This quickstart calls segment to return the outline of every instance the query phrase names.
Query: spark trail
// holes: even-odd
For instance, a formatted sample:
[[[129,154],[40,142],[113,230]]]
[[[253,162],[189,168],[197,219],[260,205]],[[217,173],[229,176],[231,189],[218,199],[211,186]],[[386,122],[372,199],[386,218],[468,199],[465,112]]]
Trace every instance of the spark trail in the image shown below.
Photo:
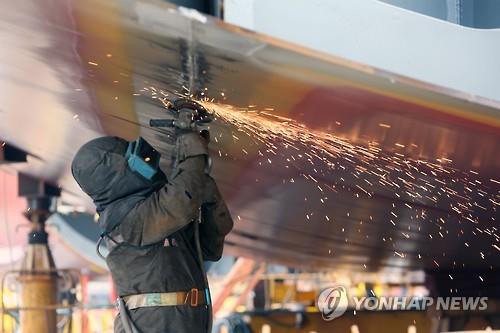
[[[425,260],[438,268],[445,262],[454,268],[461,268],[460,258],[447,257],[446,248],[439,257],[424,246],[420,249],[410,250],[407,245],[408,240],[435,242],[448,238],[461,244],[463,251],[477,251],[478,260],[486,260],[492,269],[497,266],[500,258],[500,237],[497,225],[498,211],[500,204],[500,179],[485,179],[475,170],[466,171],[453,168],[450,160],[444,158],[433,161],[412,158],[399,153],[384,151],[378,142],[372,141],[364,145],[355,143],[329,132],[311,129],[289,118],[274,114],[272,108],[259,109],[255,104],[242,108],[216,103],[205,97],[200,102],[216,113],[216,120],[213,126],[218,129],[212,132],[219,157],[235,160],[254,160],[254,167],[269,168],[286,168],[288,175],[293,169],[296,176],[282,179],[282,183],[293,187],[301,177],[317,195],[304,197],[303,223],[335,223],[341,213],[329,207],[340,193],[349,193],[353,200],[373,200],[379,204],[381,197],[391,202],[385,215],[386,221],[380,220],[380,215],[375,222],[372,214],[364,217],[354,216],[348,210],[342,218],[351,220],[359,226],[346,230],[346,223],[337,225],[346,245],[370,240],[374,247],[386,252],[398,260],[418,261]],[[386,223],[385,234],[372,235],[365,227],[371,223]],[[471,237],[481,237],[480,244],[487,244],[482,249],[471,248],[469,244]],[[169,95],[160,90],[152,92],[152,98]],[[317,211],[312,201],[321,202],[321,211]],[[173,94],[193,96],[181,91]],[[390,125],[380,124],[386,128]]]
[[[393,199],[390,223],[392,227],[397,228],[405,239],[416,237],[413,233],[422,233],[425,229],[430,239],[436,240],[448,237],[456,237],[448,232],[451,223],[457,223],[453,229],[459,229],[459,237],[463,235],[463,230],[472,227],[474,236],[487,236],[491,244],[490,258],[492,263],[500,258],[496,250],[500,245],[500,237],[497,226],[498,208],[500,201],[499,180],[491,179],[484,181],[478,172],[458,170],[449,166],[450,160],[439,160],[435,163],[430,161],[414,159],[400,154],[383,151],[377,142],[370,142],[365,146],[353,143],[332,133],[310,129],[292,119],[273,114],[269,111],[253,108],[236,108],[231,106],[204,102],[206,107],[215,111],[218,119],[232,129],[229,140],[241,147],[241,155],[228,157],[239,159],[253,158],[247,153],[257,148],[259,158],[264,162],[258,165],[272,164],[294,169],[317,190],[317,194],[321,201],[330,193],[330,199],[339,191],[346,188],[352,191],[353,199],[371,199],[381,195]],[[400,218],[395,212],[405,209],[411,213]],[[394,254],[401,258],[407,258],[406,254],[399,251]],[[321,216],[308,213],[305,220],[310,220],[312,216]],[[427,216],[427,211],[433,209],[432,217]],[[423,222],[429,223],[431,226],[421,227]],[[222,132],[217,139],[223,142]],[[293,184],[294,178],[285,180]],[[480,259],[485,260],[485,256],[481,253]],[[459,226],[469,224],[465,229]]]

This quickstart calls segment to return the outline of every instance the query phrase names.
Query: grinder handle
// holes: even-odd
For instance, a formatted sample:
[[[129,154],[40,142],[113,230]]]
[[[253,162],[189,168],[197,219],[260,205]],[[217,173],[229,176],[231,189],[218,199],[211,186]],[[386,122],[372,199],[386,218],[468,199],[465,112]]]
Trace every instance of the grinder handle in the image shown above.
[[[151,119],[150,122],[150,126],[153,127],[174,127],[174,120],[168,119]]]

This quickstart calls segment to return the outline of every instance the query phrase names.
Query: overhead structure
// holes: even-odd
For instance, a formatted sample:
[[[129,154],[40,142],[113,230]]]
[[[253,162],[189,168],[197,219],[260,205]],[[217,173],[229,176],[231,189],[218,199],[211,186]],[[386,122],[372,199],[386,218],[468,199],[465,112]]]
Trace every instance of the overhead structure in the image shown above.
[[[231,254],[275,261],[294,266],[369,272],[385,270],[397,274],[421,269],[446,275],[475,275],[468,283],[495,287],[494,280],[498,277],[500,252],[498,228],[500,149],[500,102],[421,82],[348,60],[322,54],[229,25],[194,12],[187,12],[160,1],[80,0],[61,2],[35,0],[0,4],[0,29],[10,32],[4,38],[9,51],[0,53],[3,74],[0,79],[0,132],[5,140],[28,152],[35,152],[40,158],[16,169],[61,185],[65,201],[93,210],[93,206],[73,181],[68,166],[79,146],[99,135],[116,135],[131,139],[141,135],[159,149],[165,158],[162,167],[168,169],[172,141],[167,131],[148,128],[149,119],[164,116],[163,98],[175,95],[195,97],[218,114],[210,128],[213,136],[214,175],[237,222],[225,246]]]
[[[0,164],[13,163],[26,162],[27,160],[27,154],[23,151],[14,147],[9,144],[0,141]]]

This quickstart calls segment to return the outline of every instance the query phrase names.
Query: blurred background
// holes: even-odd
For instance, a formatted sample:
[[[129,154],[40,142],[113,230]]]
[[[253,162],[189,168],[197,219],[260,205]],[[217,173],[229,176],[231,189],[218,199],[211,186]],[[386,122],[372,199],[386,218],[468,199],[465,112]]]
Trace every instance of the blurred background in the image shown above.
[[[476,332],[500,330],[500,212],[500,0],[193,0],[167,2],[158,0],[29,0],[0,3],[0,268],[2,275],[1,332],[112,332],[116,293],[105,263],[94,250],[100,233],[93,204],[72,179],[69,165],[78,148],[88,140],[103,135],[117,135],[129,140],[142,136],[163,154],[162,169],[170,171],[173,142],[170,131],[148,127],[150,118],[168,118],[164,103],[172,97],[191,97],[216,114],[216,121],[209,126],[212,136],[213,175],[226,199],[236,227],[226,240],[224,257],[218,263],[207,263],[215,316],[214,332],[359,332]],[[351,301],[345,314],[331,322],[323,319],[317,302],[322,290],[338,285],[344,286],[350,296],[375,300],[385,297],[489,297],[487,310],[444,310],[433,307],[388,311],[357,310]]]

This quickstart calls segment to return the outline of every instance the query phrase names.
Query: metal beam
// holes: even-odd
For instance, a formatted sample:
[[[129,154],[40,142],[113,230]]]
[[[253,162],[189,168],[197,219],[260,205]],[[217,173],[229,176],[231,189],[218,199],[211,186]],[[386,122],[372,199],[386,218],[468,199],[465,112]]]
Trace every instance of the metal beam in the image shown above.
[[[27,162],[27,153],[5,142],[0,142],[0,164],[9,163]]]

